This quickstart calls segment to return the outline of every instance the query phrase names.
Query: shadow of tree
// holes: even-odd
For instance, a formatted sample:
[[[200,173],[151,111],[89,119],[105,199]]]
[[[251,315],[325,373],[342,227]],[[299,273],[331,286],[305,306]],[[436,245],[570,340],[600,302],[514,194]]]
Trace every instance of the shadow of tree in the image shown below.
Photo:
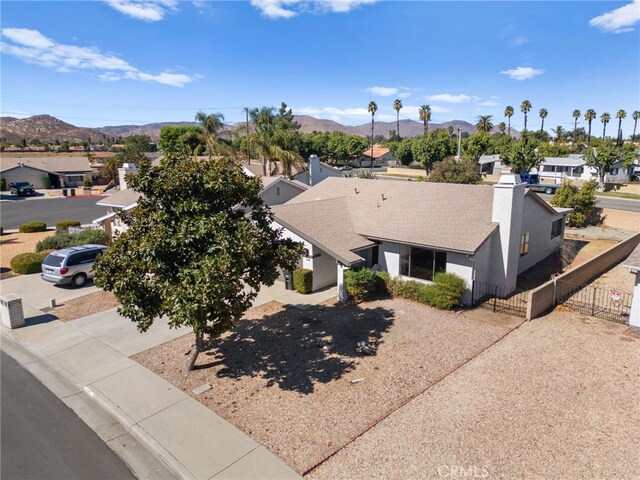
[[[364,341],[375,348],[383,342],[382,337],[393,323],[394,316],[393,311],[382,308],[364,308],[351,304],[338,304],[330,307],[316,306],[303,311],[288,305],[282,310],[258,320],[242,319],[229,336],[208,341],[202,356],[208,356],[212,361],[196,368],[218,367],[217,376],[239,378],[243,376],[258,376],[266,379],[268,386],[278,385],[282,389],[308,394],[314,392],[314,382],[326,383],[338,379],[355,368],[357,358],[363,354],[356,352],[357,342]]]

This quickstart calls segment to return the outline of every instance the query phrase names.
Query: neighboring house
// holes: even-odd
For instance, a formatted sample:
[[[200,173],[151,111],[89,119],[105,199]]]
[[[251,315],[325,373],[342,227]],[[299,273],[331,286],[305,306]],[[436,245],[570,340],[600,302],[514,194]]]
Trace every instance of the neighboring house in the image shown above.
[[[502,175],[499,183],[493,186],[410,182],[389,182],[359,179],[327,179],[283,205],[273,207],[275,228],[283,227],[285,237],[303,242],[306,251],[298,266],[313,270],[313,291],[338,283],[340,300],[345,300],[344,271],[357,266],[377,266],[393,275],[430,283],[437,272],[455,273],[466,280],[468,288],[463,297],[464,304],[471,303],[474,284],[495,287],[511,292],[516,288],[517,276],[558,249],[562,242],[564,231],[564,216],[571,209],[554,209],[532,192],[527,192],[516,175]]]
[[[480,173],[490,175],[500,175],[503,168],[506,168],[506,165],[502,164],[500,159],[500,155],[481,155],[477,163],[480,165]]]
[[[293,176],[294,179],[307,185],[315,185],[327,178],[332,177],[343,177],[342,172],[336,168],[320,161],[316,155],[309,156],[309,166],[308,170],[294,169]],[[257,176],[265,178],[271,177],[276,177],[283,174],[280,162],[271,162],[271,173],[266,177],[264,175],[264,169],[263,165],[258,163],[244,164],[243,169],[248,176]]]
[[[3,156],[0,173],[8,185],[15,182],[30,182],[35,188],[40,189],[50,186],[56,188],[82,186],[86,176],[91,176],[92,169],[87,158],[76,156],[54,156],[26,157],[14,158]]]
[[[97,202],[97,205],[107,207],[109,213],[92,221],[95,224],[101,226],[112,236],[116,235],[126,230],[127,226],[120,221],[115,214],[119,211],[131,209],[136,206],[141,194],[127,187],[126,174],[136,174],[137,170],[135,164],[126,163],[119,170],[119,176],[120,190],[112,195]],[[261,177],[263,187],[259,194],[266,205],[278,205],[286,202],[310,188],[301,182],[279,176],[277,177]]]
[[[361,154],[359,160],[359,165],[363,167],[371,167],[371,159],[373,155],[374,166],[393,166],[398,165],[398,160],[393,155],[389,149],[383,146],[374,143],[373,149],[370,147],[364,150]]]

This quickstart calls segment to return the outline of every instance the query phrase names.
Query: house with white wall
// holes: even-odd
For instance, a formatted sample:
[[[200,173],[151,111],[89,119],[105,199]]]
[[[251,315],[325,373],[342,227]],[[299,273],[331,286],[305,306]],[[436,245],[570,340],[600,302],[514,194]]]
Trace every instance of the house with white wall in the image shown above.
[[[389,182],[352,178],[328,178],[285,204],[273,207],[275,228],[283,228],[283,235],[303,243],[306,250],[298,266],[313,270],[313,291],[336,283],[339,287],[339,299],[345,300],[344,271],[350,268],[375,265],[394,276],[430,283],[437,272],[454,273],[465,279],[468,288],[463,297],[463,302],[470,305],[474,285],[480,283],[498,287],[509,293],[516,288],[517,276],[557,250],[561,245],[564,233],[564,217],[569,209],[554,209],[532,192],[527,192],[517,175],[502,175],[500,182],[494,186],[429,183],[425,182]]]
[[[7,187],[10,183],[21,182],[28,182],[38,189],[53,187],[57,188],[82,186],[85,178],[91,178],[92,169],[87,158],[83,156],[13,156],[4,155],[0,169],[0,175],[5,179]]]
[[[373,148],[370,147],[362,151],[358,160],[361,167],[371,167],[371,159],[373,158],[374,166],[393,166],[398,165],[398,161],[389,148],[374,143]]]

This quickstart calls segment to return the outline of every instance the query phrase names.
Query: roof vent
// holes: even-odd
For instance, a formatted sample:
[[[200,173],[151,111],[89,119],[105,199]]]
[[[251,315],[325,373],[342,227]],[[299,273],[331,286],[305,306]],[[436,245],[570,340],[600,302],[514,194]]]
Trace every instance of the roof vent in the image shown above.
[[[358,189],[356,188],[354,188],[354,191],[356,195],[359,193]]]
[[[381,195],[381,198],[383,201],[387,199],[387,196],[386,198],[383,192]]]

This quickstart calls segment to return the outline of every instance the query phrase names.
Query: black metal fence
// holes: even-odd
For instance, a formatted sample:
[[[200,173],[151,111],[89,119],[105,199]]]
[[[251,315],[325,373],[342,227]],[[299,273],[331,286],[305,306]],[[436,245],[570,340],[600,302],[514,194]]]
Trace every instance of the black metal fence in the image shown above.
[[[527,291],[516,289],[510,292],[503,286],[497,286],[487,282],[475,282],[473,288],[473,305],[482,308],[489,309],[493,311],[521,317],[526,317],[527,307]]]
[[[554,291],[555,304],[563,304],[580,313],[628,325],[631,308],[632,295],[624,292],[581,284],[577,284],[564,281],[557,281],[555,293]]]

